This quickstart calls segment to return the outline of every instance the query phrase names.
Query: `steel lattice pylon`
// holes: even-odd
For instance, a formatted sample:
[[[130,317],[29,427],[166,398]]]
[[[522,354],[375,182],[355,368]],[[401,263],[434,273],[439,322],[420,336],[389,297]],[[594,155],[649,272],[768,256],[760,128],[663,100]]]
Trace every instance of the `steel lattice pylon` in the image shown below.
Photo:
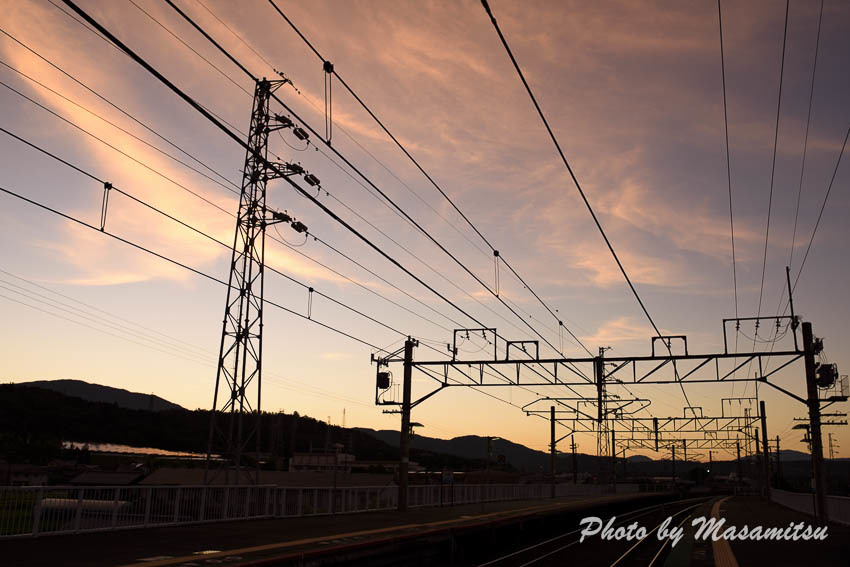
[[[265,230],[268,223],[266,205],[267,181],[279,176],[267,157],[270,115],[269,103],[272,92],[286,81],[261,79],[256,85],[231,262],[210,425],[206,460],[205,483],[212,482],[212,456],[219,451],[227,483],[241,483],[247,448],[254,442],[253,473],[248,474],[249,480],[256,483],[259,471],[263,309],[264,258]]]

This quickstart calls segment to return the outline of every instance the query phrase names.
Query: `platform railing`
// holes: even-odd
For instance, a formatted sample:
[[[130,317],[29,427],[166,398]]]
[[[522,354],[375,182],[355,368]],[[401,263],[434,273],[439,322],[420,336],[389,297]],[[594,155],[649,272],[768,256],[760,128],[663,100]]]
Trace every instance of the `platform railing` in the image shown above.
[[[797,493],[774,489],[771,489],[770,494],[771,500],[776,503],[791,509],[813,516],[815,506],[813,493]],[[827,516],[829,521],[846,525],[850,525],[850,498],[837,496],[826,496],[826,504]]]
[[[396,509],[399,489],[395,485],[354,487],[281,487],[272,485],[230,486],[137,486],[84,487],[68,486],[21,487],[0,487],[0,539],[188,524],[277,517],[299,517],[355,513]],[[551,484],[446,484],[442,485],[413,485],[409,487],[408,504],[411,508],[445,506],[491,502],[543,499],[551,496]],[[557,497],[571,496],[594,497],[611,493],[610,486],[557,484],[555,493]],[[637,485],[619,485],[618,493],[637,492]]]

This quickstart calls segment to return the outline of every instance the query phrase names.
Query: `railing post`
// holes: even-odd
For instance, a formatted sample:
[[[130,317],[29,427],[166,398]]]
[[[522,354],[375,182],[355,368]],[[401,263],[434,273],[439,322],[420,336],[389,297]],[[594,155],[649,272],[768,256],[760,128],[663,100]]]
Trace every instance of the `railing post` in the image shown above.
[[[152,502],[153,490],[151,487],[146,490],[146,498],[144,516],[144,526],[147,527],[150,521],[150,511]]]
[[[230,508],[229,504],[232,487],[228,486],[223,487],[224,493],[224,500],[223,504],[224,508],[223,512],[223,516],[221,519],[230,519]]]
[[[179,519],[179,510],[181,494],[181,487],[177,487],[176,491],[174,509],[173,519],[173,523],[177,523]]]
[[[199,520],[200,522],[204,521],[205,517],[205,511],[207,495],[207,486],[203,486],[201,494],[201,500],[199,514]]]
[[[36,537],[39,533],[39,526],[41,513],[41,509],[43,497],[43,488],[39,488],[36,494],[36,500],[34,504],[33,510],[33,514],[32,535]]]
[[[302,517],[303,494],[303,489],[299,488],[298,491],[297,503],[296,516],[300,517],[301,515]]]
[[[83,503],[83,499],[82,497],[83,493],[83,489],[78,489],[77,507],[76,510],[74,528],[74,533],[79,532],[80,528]]]

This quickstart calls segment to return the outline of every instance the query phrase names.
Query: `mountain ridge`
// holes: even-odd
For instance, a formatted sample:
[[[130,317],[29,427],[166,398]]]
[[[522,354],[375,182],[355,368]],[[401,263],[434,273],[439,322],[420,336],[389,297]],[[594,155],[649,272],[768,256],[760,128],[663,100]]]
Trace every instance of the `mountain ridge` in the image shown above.
[[[74,379],[60,379],[56,380],[44,380],[16,383],[22,386],[33,387],[55,391],[69,396],[83,399],[92,402],[111,403],[126,409],[154,411],[186,410],[183,407],[153,394],[144,394],[123,389]]]

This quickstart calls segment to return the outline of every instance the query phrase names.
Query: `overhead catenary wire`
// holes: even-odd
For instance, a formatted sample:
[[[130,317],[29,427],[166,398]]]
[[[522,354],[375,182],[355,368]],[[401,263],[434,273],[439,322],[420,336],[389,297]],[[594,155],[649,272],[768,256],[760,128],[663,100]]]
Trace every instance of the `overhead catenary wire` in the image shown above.
[[[788,19],[790,0],[786,0],[785,21],[784,26],[780,70],[775,127],[774,144],[771,171],[770,186],[768,198],[768,206],[765,235],[765,240],[759,297],[757,313],[757,318],[761,313],[762,301],[763,295],[770,227],[776,166],[776,159],[778,147],[778,137],[781,112],[782,91],[787,37]]]
[[[725,151],[728,194],[732,258],[734,298],[735,317],[739,318],[738,303],[737,276],[734,227],[733,200],[731,178],[730,150],[729,141],[726,77],[721,4],[721,0],[718,0],[718,14],[720,46],[723,101],[724,117]]]
[[[191,24],[209,41],[216,47],[226,56],[238,67],[252,78],[256,79],[256,77],[252,74],[237,60],[226,50],[202,28],[196,23],[186,14],[174,5],[170,0],[166,0],[179,14]],[[367,178],[343,156],[333,147],[328,144],[326,144],[334,153],[355,171],[366,181],[373,187],[383,196],[383,193]],[[315,135],[320,139],[322,139],[315,130],[300,117],[288,106],[276,96],[272,96],[288,111],[300,121],[302,121],[303,125],[306,127]],[[559,326],[563,327],[588,353],[592,355],[587,349],[581,342],[569,329],[559,318]],[[397,179],[399,178],[381,162],[369,152],[358,143],[355,138],[354,142],[371,156],[394,177]],[[556,351],[560,352],[560,350],[552,345],[553,344],[541,336],[528,322],[521,318],[524,324],[525,324],[534,330],[534,332],[543,338],[544,342],[545,342]],[[578,369],[572,367],[568,367],[568,369],[583,377],[587,379]],[[231,33],[238,39],[244,43],[244,40],[237,34],[232,30],[228,28]],[[518,314],[512,309],[506,305],[513,314],[519,318],[520,318]],[[516,277],[520,283],[525,284],[518,276],[518,273],[513,276]],[[497,295],[495,296],[500,302],[504,303],[503,298]],[[334,164],[342,170],[341,166],[331,159]],[[483,286],[490,291],[491,295],[493,293],[486,285],[482,283]],[[412,191],[403,181],[399,180],[405,186]],[[406,215],[406,219],[410,222],[410,217]],[[684,389],[680,384],[683,394],[685,394]],[[224,24],[224,22],[220,18],[216,18],[220,21]],[[551,372],[547,367],[546,371],[551,374]],[[529,314],[520,308],[517,308],[527,314]],[[351,174],[343,169],[350,177]],[[393,206],[396,206],[394,202],[390,201]],[[472,298],[480,303],[477,298]],[[505,319],[498,314],[496,315],[501,317],[499,318]],[[685,399],[687,400],[687,395],[685,395]],[[362,187],[362,183],[358,182]],[[427,233],[426,236],[431,237]],[[468,292],[463,291],[468,295]],[[327,154],[322,153],[328,157]],[[489,309],[489,306],[484,306],[486,307]],[[531,315],[528,316],[533,319]],[[552,313],[550,308],[549,312]],[[383,203],[386,207],[386,203]],[[417,228],[421,228],[416,225]],[[429,268],[430,266],[425,265]],[[475,278],[474,274],[470,274],[474,276]],[[515,307],[519,306],[514,305]],[[628,388],[625,389],[628,391]],[[248,46],[249,48],[252,46]],[[395,213],[398,214],[398,212]]]
[[[211,114],[207,112],[199,105],[184,93],[180,92],[179,89],[175,90],[176,88],[169,82],[160,75],[154,69],[146,67],[150,71],[162,81],[169,86],[183,98],[199,111],[199,112],[212,121],[221,128],[237,142],[241,142],[241,140],[235,137],[235,135],[231,132],[227,132],[227,129],[222,127],[221,124],[216,122],[214,118],[209,115]],[[303,195],[315,203],[321,208],[327,212],[328,212],[330,216],[336,220],[341,220],[332,213],[330,212],[308,194]],[[292,185],[296,187],[298,186],[289,180],[286,180]],[[74,6],[72,2],[67,2],[69,6]],[[347,223],[343,223],[345,227],[350,229]],[[122,43],[122,48],[126,50],[127,48]],[[298,188],[300,192],[304,193],[302,189]],[[358,233],[358,237],[363,238]],[[130,57],[136,60],[136,57]],[[101,31],[103,32],[103,28],[101,27]],[[244,143],[240,144],[244,147]],[[115,38],[110,38],[113,39]]]
[[[769,190],[763,259],[757,314],[757,318],[761,316],[761,312],[763,297],[769,239],[775,176],[778,145],[778,137],[781,113],[782,92],[784,72],[790,0],[786,0],[786,5],[781,56],[775,127],[774,143]],[[756,318],[756,326],[751,349],[755,350],[759,322]],[[744,392],[745,396],[750,383],[744,383]],[[752,360],[747,370],[748,376],[752,365]],[[758,383],[756,383],[756,393],[758,393]]]
[[[812,110],[818,57],[819,52],[824,1],[820,0],[820,4],[816,37],[815,49],[812,66],[812,73],[808,103],[807,118],[804,139],[804,144],[796,204],[792,236],[790,245],[788,266],[792,266],[795,244],[802,190],[804,178]]]
[[[481,0],[482,4],[494,27],[510,59],[555,147],[594,222],[623,276],[646,317],[658,336],[662,335],[631,280],[605,231],[600,222],[565,155],[525,77],[506,40],[491,10],[487,0]],[[677,380],[687,404],[691,405],[681,380]]]
[[[191,24],[206,38],[214,45],[225,55],[229,58],[231,59],[231,61],[252,78],[256,79],[256,77],[252,74],[238,61],[227,51],[217,42],[202,28],[196,23],[187,15],[178,8],[177,7],[173,5],[173,3],[168,0],[166,0],[179,14]],[[336,149],[327,144],[329,148],[337,154],[342,159],[363,177],[368,182],[380,193],[380,190],[377,189],[371,181],[365,178],[361,172],[352,166],[348,160],[339,154]],[[566,329],[567,331],[588,353],[592,355],[587,349],[581,342],[569,329],[566,325],[564,325],[562,321],[561,322],[559,318],[559,326],[560,326]],[[548,341],[544,338],[526,321],[522,319],[524,323],[532,329],[537,334],[555,350],[560,352],[559,349],[554,347],[551,342]],[[284,103],[279,99],[277,97],[273,97],[279,102],[299,120],[300,120],[304,121],[295,113]],[[582,374],[577,368],[571,367],[567,368],[579,375],[587,379],[587,377]],[[304,124],[307,128],[311,130],[312,133],[321,139],[321,138],[309,124],[304,123]],[[506,305],[512,312],[513,314],[519,318],[519,315],[512,309],[510,309],[510,307]],[[494,296],[498,299],[504,304],[503,298],[499,297],[499,296],[494,294]],[[234,34],[237,38],[244,42],[239,35],[234,33]],[[405,216],[409,221],[409,222],[413,220],[408,216],[407,216],[405,212]],[[482,281],[482,285],[484,285],[485,289],[488,289],[486,285],[485,286]],[[337,164],[331,160],[338,167],[342,167]],[[551,374],[547,367],[546,371]],[[517,274],[515,274],[515,278],[516,277],[520,276]],[[519,279],[524,285],[524,281],[523,283],[520,277]],[[419,225],[414,225],[417,227],[421,229],[422,228],[417,226]],[[492,290],[488,290],[493,294]],[[684,388],[682,388],[683,394],[684,392]],[[232,32],[233,34],[233,30],[228,30]],[[391,203],[394,205],[395,207],[395,203]],[[216,18],[220,20],[221,22],[220,18]],[[474,274],[470,274],[474,276],[475,278]],[[628,388],[625,389],[628,391]],[[386,166],[384,166],[385,168],[386,170]],[[469,295],[467,291],[467,295]],[[473,297],[473,299],[477,299]],[[685,396],[686,398],[687,400],[687,396]],[[530,314],[529,317],[531,317]],[[503,316],[502,319],[504,319]],[[536,370],[535,373],[537,373]],[[452,283],[454,282],[449,282]],[[551,309],[550,312],[551,314]]]
[[[728,194],[732,261],[735,319],[739,318],[739,308],[737,278],[737,266],[735,244],[732,185],[731,180],[731,170],[728,117],[727,92],[722,17],[721,0],[717,0],[718,22],[722,85],[724,118],[725,151]],[[738,352],[738,346],[740,323],[736,322],[735,342],[734,351]],[[733,380],[731,388],[731,395],[734,396],[735,390],[735,384]],[[733,372],[733,379],[737,375],[737,368]]]
[[[850,127],[848,127],[834,169],[815,224],[800,266],[792,287],[792,292],[796,288],[810,252],[827,203],[843,156],[850,136]],[[788,304],[786,304],[786,312],[788,308]]]

